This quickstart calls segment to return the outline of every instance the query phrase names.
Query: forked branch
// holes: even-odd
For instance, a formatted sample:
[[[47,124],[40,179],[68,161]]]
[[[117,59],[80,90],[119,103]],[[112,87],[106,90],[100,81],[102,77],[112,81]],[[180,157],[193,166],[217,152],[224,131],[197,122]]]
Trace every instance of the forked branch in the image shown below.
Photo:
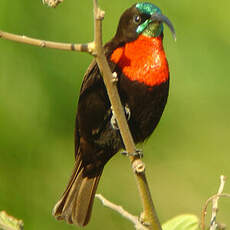
[[[226,197],[230,198],[230,194],[226,193],[223,193],[224,186],[226,181],[226,177],[222,175],[220,177],[220,185],[217,194],[216,194],[212,196],[206,201],[202,210],[201,219],[201,230],[205,230],[206,229],[205,224],[205,219],[207,212],[208,205],[212,202],[212,209],[210,225],[210,230],[214,230],[217,229],[216,216],[217,216],[218,206],[218,201],[220,197]]]

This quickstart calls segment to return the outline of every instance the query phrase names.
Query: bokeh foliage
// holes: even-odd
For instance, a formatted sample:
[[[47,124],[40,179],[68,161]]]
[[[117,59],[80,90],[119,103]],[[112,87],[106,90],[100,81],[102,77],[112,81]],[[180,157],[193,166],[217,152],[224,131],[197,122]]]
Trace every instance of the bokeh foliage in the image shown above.
[[[166,1],[154,1],[173,22],[177,32],[177,42],[174,43],[167,28],[165,30],[165,46],[171,70],[171,85],[169,101],[163,117],[154,134],[144,146],[145,161],[148,169],[147,174],[160,219],[163,222],[176,215],[183,213],[193,213],[199,216],[203,202],[217,190],[220,173],[230,177],[230,133],[230,93],[229,62],[230,44],[229,13],[230,1],[194,1],[188,0]],[[75,114],[78,94],[83,74],[92,58],[86,54],[44,49],[0,40],[0,210],[5,210],[9,213],[23,220],[27,229],[74,229],[74,227],[54,220],[51,214],[52,207],[63,191],[73,166],[73,138]],[[39,0],[28,0],[18,1],[0,0],[0,29],[6,31],[48,40],[68,42],[84,42],[91,41],[93,37],[92,5],[91,1],[66,0],[56,9],[45,8]],[[140,204],[133,175],[129,167],[128,159],[118,154],[106,167],[98,190],[114,202],[119,203],[136,215],[140,213]],[[106,209],[96,200],[92,220],[86,229],[131,229],[132,225],[112,211]],[[100,0],[99,3],[106,12],[104,23],[104,41],[109,40],[114,34],[120,14],[134,2],[130,0],[118,0],[114,1]],[[230,200],[220,200],[219,221],[229,224]],[[225,187],[225,191],[230,191],[230,180]]]

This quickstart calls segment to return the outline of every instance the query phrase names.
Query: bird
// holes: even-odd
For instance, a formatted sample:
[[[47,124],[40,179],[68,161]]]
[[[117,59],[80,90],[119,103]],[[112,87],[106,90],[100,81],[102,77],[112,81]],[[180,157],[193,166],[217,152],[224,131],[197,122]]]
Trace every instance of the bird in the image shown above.
[[[113,38],[104,45],[104,51],[111,71],[117,75],[117,86],[122,105],[124,109],[129,127],[135,143],[140,143],[147,139],[152,133],[156,127],[161,117],[167,101],[169,89],[169,66],[163,46],[163,24],[167,25],[175,39],[175,31],[171,22],[161,11],[156,5],[148,2],[140,2],[133,5],[129,8],[121,15],[116,32]],[[117,152],[124,148],[124,144],[122,140],[103,80],[102,75],[95,60],[93,60],[86,72],[82,84],[78,101],[75,129],[75,160],[73,172],[65,191],[53,209],[53,214],[57,220],[64,220],[68,223],[83,227],[88,224],[91,216],[94,199],[97,187],[105,165]]]

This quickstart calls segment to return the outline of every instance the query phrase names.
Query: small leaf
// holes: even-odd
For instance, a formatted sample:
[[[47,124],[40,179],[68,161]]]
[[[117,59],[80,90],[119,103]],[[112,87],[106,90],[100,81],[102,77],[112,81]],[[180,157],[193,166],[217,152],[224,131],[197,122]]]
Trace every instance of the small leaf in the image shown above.
[[[23,221],[21,220],[19,220],[13,217],[8,215],[5,211],[1,211],[0,214],[0,230],[23,230]]]
[[[162,226],[163,230],[199,230],[199,220],[197,216],[190,214],[184,214],[175,217],[169,220],[165,223]]]

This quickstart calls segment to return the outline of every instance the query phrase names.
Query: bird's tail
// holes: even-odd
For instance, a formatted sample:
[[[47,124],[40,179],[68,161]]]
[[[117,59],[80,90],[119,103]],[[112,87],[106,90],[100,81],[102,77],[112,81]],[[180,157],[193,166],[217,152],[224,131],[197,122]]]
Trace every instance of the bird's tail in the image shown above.
[[[84,226],[88,224],[91,214],[94,198],[98,183],[102,173],[103,167],[96,175],[92,177],[88,177],[84,175],[84,168],[82,164],[82,161],[78,155],[76,160],[74,170],[67,187],[60,200],[58,201],[53,210],[53,215],[59,220],[65,220],[67,223],[74,224],[81,226]]]

